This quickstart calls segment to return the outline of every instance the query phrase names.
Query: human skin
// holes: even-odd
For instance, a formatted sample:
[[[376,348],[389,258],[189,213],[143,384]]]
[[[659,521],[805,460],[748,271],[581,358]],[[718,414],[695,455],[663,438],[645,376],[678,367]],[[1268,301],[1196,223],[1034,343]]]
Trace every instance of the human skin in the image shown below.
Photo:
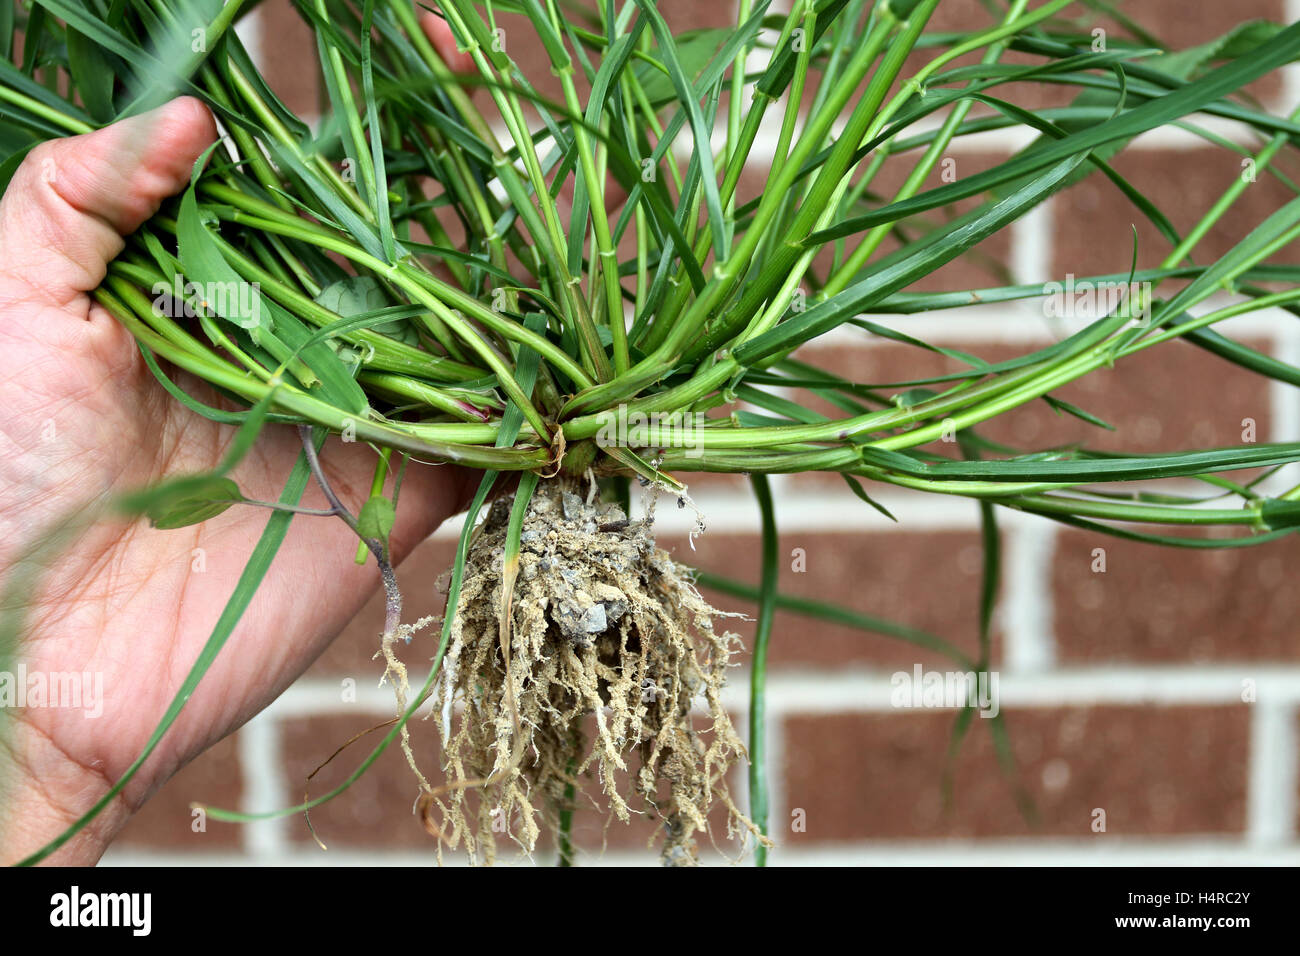
[[[210,471],[222,460],[234,427],[212,423],[176,403],[153,377],[129,333],[89,297],[130,234],[186,184],[194,162],[217,136],[211,113],[196,99],[180,98],[154,111],[89,134],[41,144],[28,155],[0,201],[0,561],[0,587],[8,583],[16,557],[55,522],[80,509],[170,476]],[[262,508],[238,506],[199,525],[163,532],[141,520],[101,519],[65,543],[41,570],[38,591],[25,602],[25,627],[15,657],[30,673],[87,672],[103,676],[103,713],[94,719],[78,708],[36,707],[0,713],[0,864],[16,863],[57,837],[107,793],[142,750],[205,644],[271,513]],[[130,783],[89,825],[45,861],[60,864],[93,864],[134,812],[176,771],[266,707],[314,661],[379,586],[376,565],[355,565],[356,537],[338,518],[297,516],[248,610],[169,733]],[[397,563],[445,519],[464,507],[478,477],[457,467],[410,465],[390,543]],[[270,424],[231,476],[249,499],[276,500],[302,448],[295,427]],[[367,497],[376,455],[367,445],[330,439],[321,456],[328,482],[354,512]],[[426,12],[421,23],[452,68],[465,67],[443,22]],[[222,404],[206,384],[172,369],[173,379],[203,402]],[[328,507],[314,484],[301,502],[308,507]],[[193,570],[201,548],[203,571]]]

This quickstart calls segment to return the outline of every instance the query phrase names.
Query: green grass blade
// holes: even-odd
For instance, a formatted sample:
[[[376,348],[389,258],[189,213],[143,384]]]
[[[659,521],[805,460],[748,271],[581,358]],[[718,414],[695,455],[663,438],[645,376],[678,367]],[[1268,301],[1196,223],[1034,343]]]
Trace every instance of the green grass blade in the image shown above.
[[[762,528],[762,564],[759,605],[751,664],[749,719],[749,769],[748,773],[750,818],[765,838],[769,834],[769,800],[766,725],[766,680],[767,658],[778,594],[778,541],[774,508],[768,479],[763,475],[752,475],[751,482],[760,513]],[[755,866],[765,867],[767,862],[767,848],[760,839],[755,848]]]
[[[384,252],[384,260],[390,264],[396,262],[398,256],[389,206],[388,185],[385,164],[382,127],[374,89],[371,42],[375,0],[365,0],[362,31],[363,41],[361,66],[363,82],[363,97],[366,104],[367,122],[372,160],[371,166],[373,179],[371,204],[378,222],[380,242]]]
[[[730,236],[725,224],[711,147],[711,130],[705,123],[691,82],[684,72],[678,56],[677,45],[663,17],[650,0],[635,0],[649,23],[673,85],[676,96],[686,111],[693,131],[694,147],[693,155],[698,158],[701,169],[702,185],[713,237],[713,252],[719,263],[727,258]]]

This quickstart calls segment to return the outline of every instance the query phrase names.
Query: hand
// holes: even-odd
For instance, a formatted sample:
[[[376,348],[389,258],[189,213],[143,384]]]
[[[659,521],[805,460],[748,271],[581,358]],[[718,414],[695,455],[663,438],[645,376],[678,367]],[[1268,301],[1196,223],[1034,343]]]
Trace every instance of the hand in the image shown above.
[[[193,162],[217,136],[212,117],[200,101],[184,98],[99,131],[43,144],[29,153],[0,202],[0,441],[0,584],[5,584],[22,549],[53,522],[88,503],[174,475],[204,472],[217,466],[234,432],[188,411],[168,395],[149,371],[129,333],[89,298],[129,235],[187,182]],[[100,522],[66,544],[42,572],[16,658],[29,674],[71,672],[102,675],[102,715],[92,719],[84,708],[32,707],[0,713],[0,769],[0,863],[14,863],[51,841],[106,793],[139,754],[206,641],[271,513],[238,505],[201,525],[170,531],[152,530],[144,520]],[[266,707],[315,660],[379,585],[375,564],[355,565],[356,537],[336,518],[296,517],[276,559],[245,615],[170,732],[120,796],[48,862],[92,864],[133,812],[179,768]],[[477,478],[460,468],[410,465],[404,479],[398,521],[390,539],[397,562],[444,520],[463,507]],[[296,428],[271,424],[232,476],[246,496],[263,501],[277,498],[301,448]],[[376,455],[367,446],[330,439],[321,455],[329,483],[354,511],[366,497]],[[449,62],[455,51],[445,24],[435,18],[424,26]],[[220,401],[207,385],[172,371],[180,386],[211,405]],[[302,503],[327,507],[314,484]],[[202,549],[204,571],[195,571],[197,549]]]

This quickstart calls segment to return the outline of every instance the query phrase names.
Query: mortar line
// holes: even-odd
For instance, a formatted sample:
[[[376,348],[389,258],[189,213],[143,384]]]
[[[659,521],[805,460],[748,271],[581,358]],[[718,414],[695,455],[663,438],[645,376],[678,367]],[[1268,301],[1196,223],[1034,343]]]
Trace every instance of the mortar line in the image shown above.
[[[1003,565],[1004,579],[997,612],[1004,638],[1003,667],[1010,673],[1035,673],[1053,669],[1057,658],[1052,590],[1052,571],[1057,549],[1058,526],[1050,520],[1021,524],[1006,534],[1006,550]]]
[[[280,809],[292,804],[282,774],[283,760],[281,728],[277,713],[273,705],[250,721],[238,732],[237,742],[243,789],[240,806],[245,813],[258,813]],[[289,844],[286,833],[287,818],[257,819],[242,825],[242,841],[245,852],[253,859],[267,860],[276,858],[284,853]]]
[[[1251,716],[1247,814],[1247,839],[1255,846],[1272,846],[1293,841],[1296,835],[1297,794],[1297,748],[1300,744],[1296,730],[1297,715],[1294,702],[1275,699],[1270,695],[1260,696],[1253,705]]]
[[[1292,63],[1281,67],[1282,85],[1281,95],[1282,99],[1281,109],[1286,110],[1293,109],[1300,101],[1300,64]],[[1284,21],[1288,23],[1300,22],[1300,0],[1284,0]]]
[[[1241,706],[1242,679],[1253,679],[1260,699],[1300,706],[1300,664],[1267,665],[1246,661],[1224,661],[1206,665],[1144,666],[1130,664],[1062,667],[1043,673],[1000,672],[999,699],[1006,706],[1032,708],[1097,706],[1164,705]],[[769,671],[767,685],[769,713],[785,718],[794,714],[851,713],[911,713],[894,705],[894,665]],[[299,680],[271,705],[270,712],[282,720],[305,716],[340,713],[337,681],[327,677]],[[345,712],[390,715],[394,704],[387,689],[358,686],[357,701]],[[724,704],[739,711],[748,708],[748,670],[739,670],[724,691]],[[412,683],[425,675],[412,672]]]
[[[1049,198],[1011,224],[1012,257],[1011,268],[1013,278],[1019,285],[1047,281],[1052,277],[1055,219],[1053,198]]]

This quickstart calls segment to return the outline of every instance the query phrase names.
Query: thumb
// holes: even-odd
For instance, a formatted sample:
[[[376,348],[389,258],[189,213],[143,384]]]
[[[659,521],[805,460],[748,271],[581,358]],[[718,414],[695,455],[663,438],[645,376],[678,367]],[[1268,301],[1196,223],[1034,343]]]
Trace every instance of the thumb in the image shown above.
[[[88,293],[104,279],[108,262],[124,248],[124,238],[156,212],[162,201],[186,185],[193,163],[216,137],[215,123],[206,107],[197,99],[184,97],[144,114],[126,119],[92,133],[44,142],[31,151],[15,173],[0,202],[0,248],[6,251],[0,270],[0,304],[19,302],[89,312]]]

